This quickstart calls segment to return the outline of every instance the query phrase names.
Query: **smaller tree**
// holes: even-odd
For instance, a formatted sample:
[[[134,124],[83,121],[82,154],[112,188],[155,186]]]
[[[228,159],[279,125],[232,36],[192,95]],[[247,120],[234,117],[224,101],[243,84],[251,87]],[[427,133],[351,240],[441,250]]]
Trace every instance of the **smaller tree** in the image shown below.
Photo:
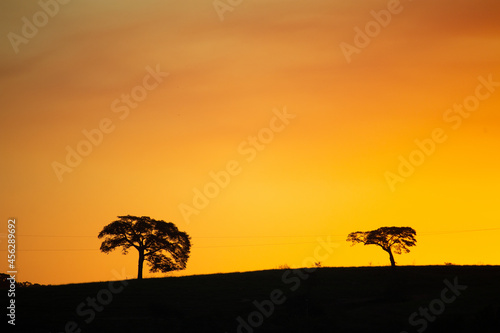
[[[391,265],[394,269],[396,265],[393,254],[393,251],[398,254],[410,252],[409,247],[416,245],[416,231],[410,227],[382,227],[375,230],[363,232],[359,231],[350,233],[347,238],[347,242],[352,242],[351,247],[358,243],[362,243],[365,245],[378,245],[389,254]]]
[[[131,247],[135,248],[139,253],[138,264],[138,275],[137,279],[142,279],[143,263],[145,260],[151,267],[150,272],[166,272],[185,269],[190,253],[191,244],[189,235],[181,231],[172,223],[159,220],[154,220],[147,216],[139,217],[127,215],[128,216],[118,216],[119,219],[105,226],[98,235],[98,239],[105,238],[99,249],[106,254],[121,246],[123,254],[127,254]]]

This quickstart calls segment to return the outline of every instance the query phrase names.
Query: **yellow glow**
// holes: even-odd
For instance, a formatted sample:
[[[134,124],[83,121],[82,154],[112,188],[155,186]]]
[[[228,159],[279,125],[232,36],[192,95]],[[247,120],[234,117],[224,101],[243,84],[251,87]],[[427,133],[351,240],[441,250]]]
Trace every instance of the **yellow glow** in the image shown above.
[[[438,3],[401,2],[404,9],[348,63],[339,45],[343,42],[354,44],[355,29],[374,19],[369,13],[387,8],[387,0],[354,5],[341,1],[318,1],[299,3],[255,1],[241,3],[221,21],[209,0],[171,5],[130,1],[98,3],[76,2],[60,7],[60,12],[16,53],[6,37],[1,43],[0,88],[2,92],[1,124],[2,182],[0,189],[4,231],[9,217],[17,218],[18,280],[52,284],[116,279],[113,271],[125,268],[129,278],[136,275],[137,254],[100,254],[97,233],[119,215],[139,215],[172,222],[192,236],[193,247],[187,270],[176,274],[197,274],[274,268],[280,265],[301,266],[305,258],[313,256],[319,238],[329,237],[340,246],[321,264],[328,266],[388,265],[387,254],[375,247],[351,246],[344,241],[350,231],[375,229],[381,226],[411,226],[417,230],[417,246],[408,254],[395,257],[398,264],[500,264],[493,240],[499,232],[499,199],[500,87],[481,88],[487,95],[455,131],[444,117],[448,109],[474,95],[482,77],[500,83],[498,3],[454,2],[450,0]],[[441,128],[447,137],[404,182],[397,182],[393,193],[385,178],[386,172],[398,173],[399,155],[407,159],[418,147],[414,141],[429,139],[434,128]],[[213,180],[209,173],[226,170],[229,161],[236,161],[241,171],[187,222],[179,208],[180,203],[192,206],[195,188],[201,191]],[[68,145],[73,150],[86,138],[82,131],[97,129],[105,118],[110,129],[72,171],[63,173],[61,183],[52,167],[54,161],[65,165]],[[168,74],[135,106],[119,112],[113,102],[131,94],[155,66]],[[21,33],[23,16],[31,17],[40,7],[13,3],[0,5],[1,13],[11,13],[0,24],[5,32]],[[249,141],[271,125],[277,109],[294,115],[259,149],[253,148]],[[5,259],[0,265],[0,271],[8,270]],[[3,237],[0,251],[7,251]],[[145,277],[164,275],[144,272]]]

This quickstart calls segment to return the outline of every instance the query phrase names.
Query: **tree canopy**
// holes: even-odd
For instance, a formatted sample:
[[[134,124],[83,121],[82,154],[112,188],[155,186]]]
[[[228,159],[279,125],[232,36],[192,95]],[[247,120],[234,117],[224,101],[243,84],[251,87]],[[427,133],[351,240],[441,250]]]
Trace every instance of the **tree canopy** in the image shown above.
[[[395,262],[393,254],[393,250],[397,254],[406,253],[410,252],[409,247],[416,245],[416,231],[410,227],[394,227],[382,227],[375,230],[362,232],[362,231],[353,232],[348,235],[347,240],[348,242],[352,242],[352,246],[358,243],[362,243],[365,245],[376,245],[380,247],[389,254],[390,258],[391,266],[395,268]]]
[[[129,215],[125,216],[118,216],[119,219],[105,226],[98,236],[99,239],[104,238],[100,248],[103,253],[109,253],[121,246],[123,254],[127,254],[131,247],[135,248],[139,253],[138,272],[138,279],[142,279],[143,262],[146,261],[150,267],[150,272],[166,272],[185,269],[190,253],[191,244],[189,235],[179,230],[173,223],[160,220],[156,220],[146,216],[139,217]]]

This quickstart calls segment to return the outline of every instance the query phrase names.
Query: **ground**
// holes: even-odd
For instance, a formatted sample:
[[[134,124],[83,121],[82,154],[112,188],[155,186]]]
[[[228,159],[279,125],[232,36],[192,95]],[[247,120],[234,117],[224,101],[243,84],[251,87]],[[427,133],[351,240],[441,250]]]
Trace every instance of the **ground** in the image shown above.
[[[261,332],[405,332],[498,332],[500,325],[500,266],[407,266],[393,270],[389,267],[339,268],[319,268],[315,270],[273,270],[250,272],[150,279],[140,281],[110,282],[20,288],[16,296],[17,311],[16,324],[17,331],[28,332],[94,332],[234,332],[242,333]]]

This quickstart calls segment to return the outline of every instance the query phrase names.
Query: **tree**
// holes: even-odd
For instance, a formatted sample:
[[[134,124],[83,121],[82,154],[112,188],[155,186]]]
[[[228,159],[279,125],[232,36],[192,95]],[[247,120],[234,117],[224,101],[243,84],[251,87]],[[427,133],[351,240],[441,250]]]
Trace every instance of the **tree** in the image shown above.
[[[358,243],[362,243],[365,245],[378,245],[389,254],[391,265],[394,269],[396,265],[393,254],[393,251],[398,254],[410,252],[409,247],[416,245],[416,231],[410,227],[396,227],[382,227],[375,230],[363,232],[359,231],[350,233],[347,238],[347,242],[352,242],[352,246]]]
[[[137,250],[139,254],[137,279],[142,279],[143,264],[146,260],[150,267],[150,272],[166,272],[185,269],[190,253],[191,244],[189,235],[179,230],[173,223],[169,222],[155,220],[145,216],[139,217],[127,215],[128,216],[118,216],[119,219],[105,226],[99,234],[98,239],[105,238],[100,247],[100,251],[107,254],[119,247],[122,247],[122,253],[127,254],[129,249],[133,247]]]

